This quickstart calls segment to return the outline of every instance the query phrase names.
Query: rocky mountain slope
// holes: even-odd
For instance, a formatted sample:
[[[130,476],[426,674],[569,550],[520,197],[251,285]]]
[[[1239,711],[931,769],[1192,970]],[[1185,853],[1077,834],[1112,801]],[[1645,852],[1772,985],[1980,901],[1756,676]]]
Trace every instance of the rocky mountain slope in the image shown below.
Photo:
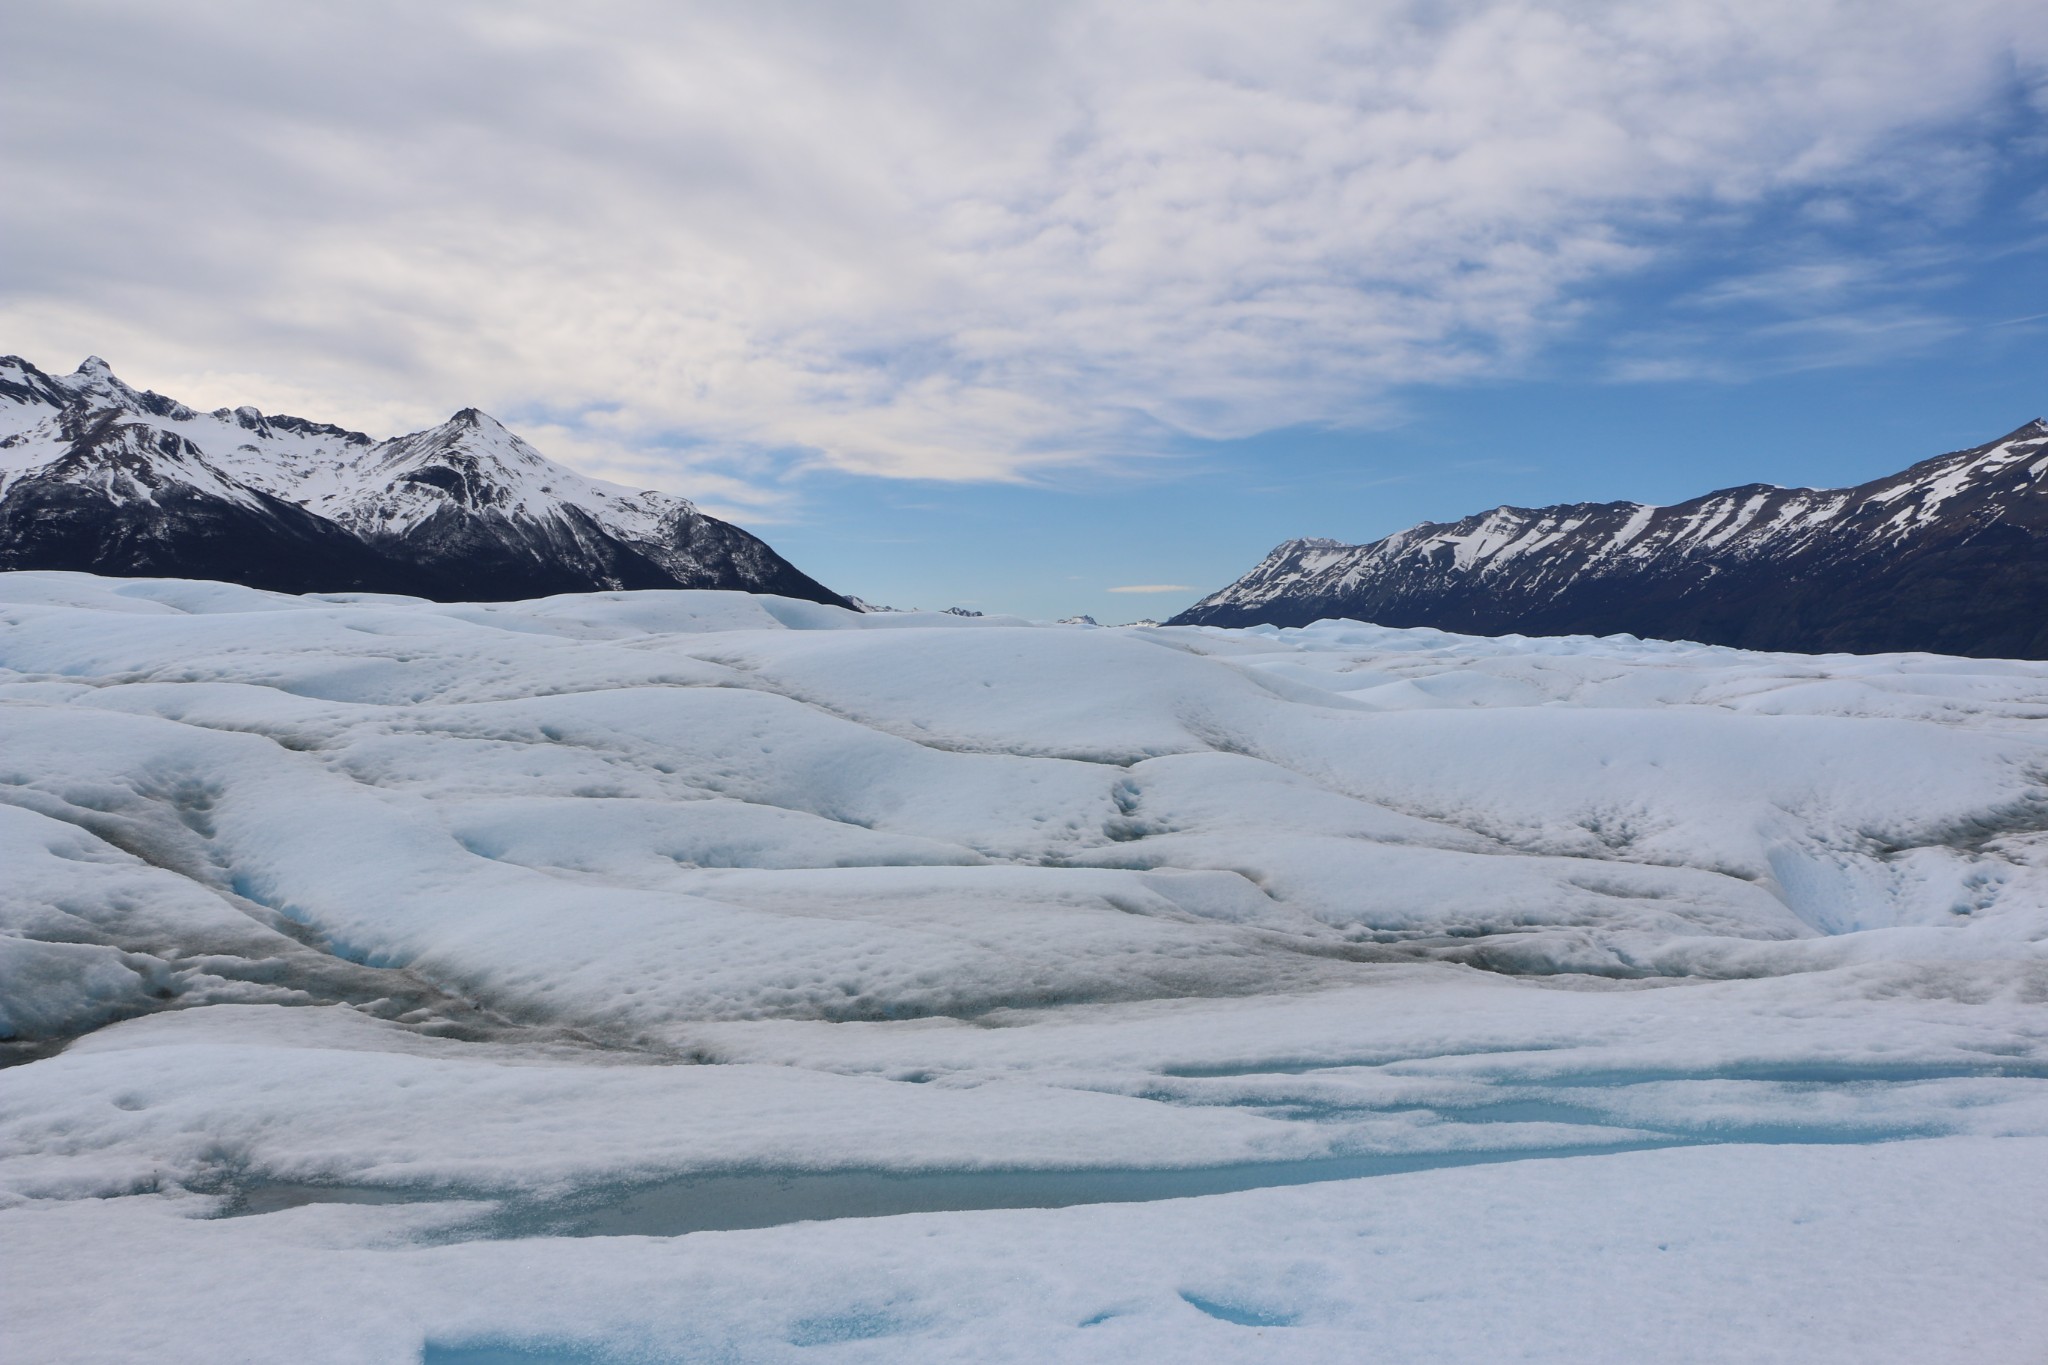
[[[1773,650],[1875,652],[1921,650],[1985,657],[2048,658],[2048,423],[2038,420],[1987,444],[1920,462],[1898,474],[1846,489],[1812,490],[1749,484],[1662,508],[1627,502],[1494,509],[1450,524],[1426,523],[1366,545],[1298,539],[1278,546],[1253,571],[1174,618],[1173,624],[1293,626],[1338,617],[1483,634],[1632,634]]]
[[[703,513],[682,497],[592,480],[550,461],[491,417],[469,408],[429,430],[380,442],[358,432],[245,407],[201,413],[158,394],[133,390],[96,357],[68,376],[51,376],[19,357],[0,357],[0,569],[64,569],[216,579],[282,591],[383,591],[447,600],[510,600],[562,592],[675,587],[746,590],[847,605],[751,534]]]

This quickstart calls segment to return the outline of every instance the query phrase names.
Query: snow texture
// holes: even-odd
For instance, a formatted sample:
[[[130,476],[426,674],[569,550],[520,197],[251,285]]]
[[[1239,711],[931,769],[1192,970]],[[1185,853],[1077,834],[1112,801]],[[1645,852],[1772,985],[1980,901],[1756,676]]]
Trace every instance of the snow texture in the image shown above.
[[[563,506],[577,508],[631,539],[653,539],[668,516],[694,510],[684,498],[593,480],[551,462],[486,414],[467,408],[439,427],[377,444],[361,433],[291,417],[267,416],[252,407],[201,412],[125,384],[99,357],[90,357],[70,376],[45,375],[17,357],[0,358],[0,437],[13,438],[0,445],[0,492],[14,479],[41,469],[67,452],[72,442],[61,429],[61,415],[69,406],[119,414],[140,429],[181,439],[210,481],[206,490],[222,497],[246,497],[250,489],[293,501],[361,534],[402,534],[443,508],[449,489],[412,477],[442,465],[451,449],[464,448],[482,468],[496,509],[511,519],[552,519]]]
[[[1333,621],[1302,629],[1088,628],[711,592],[646,590],[474,605],[360,594],[294,597],[209,582],[15,572],[0,577],[0,1018],[14,1061],[0,1088],[0,1307],[7,1360],[660,1361],[2039,1361],[2048,1327],[2048,665],[1932,656],[1803,656],[1609,638],[1480,638]]]

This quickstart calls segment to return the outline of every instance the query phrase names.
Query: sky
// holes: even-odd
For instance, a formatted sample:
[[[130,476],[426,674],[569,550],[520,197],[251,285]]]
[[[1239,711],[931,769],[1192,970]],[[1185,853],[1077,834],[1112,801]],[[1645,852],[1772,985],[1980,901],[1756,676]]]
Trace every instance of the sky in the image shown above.
[[[1667,503],[1733,483],[1854,484],[2048,416],[2048,5],[2026,0],[1339,3],[650,3],[72,2],[12,10],[0,70],[0,349],[62,371],[97,353],[127,380],[202,407],[248,403],[389,436],[478,405],[563,462],[601,477],[679,492],[755,531],[825,584],[879,603],[1119,620],[1166,616],[1240,575],[1281,539],[1318,534],[1354,542],[1496,506],[1621,498]]]

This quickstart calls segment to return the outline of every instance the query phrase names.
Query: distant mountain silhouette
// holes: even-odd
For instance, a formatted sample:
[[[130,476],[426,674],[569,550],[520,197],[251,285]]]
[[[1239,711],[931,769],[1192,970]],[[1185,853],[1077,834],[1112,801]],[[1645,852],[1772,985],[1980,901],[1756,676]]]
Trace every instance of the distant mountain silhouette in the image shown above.
[[[1919,650],[1985,657],[2048,658],[2048,423],[2038,420],[1985,445],[1919,462],[1901,473],[1847,489],[1816,490],[1745,484],[1664,508],[1625,502],[1494,509],[1450,524],[1426,523],[1366,545],[1299,539],[1281,544],[1245,576],[1176,616],[1170,624],[1295,626],[1337,617],[1478,634],[1631,634],[1767,650],[1877,652]]]

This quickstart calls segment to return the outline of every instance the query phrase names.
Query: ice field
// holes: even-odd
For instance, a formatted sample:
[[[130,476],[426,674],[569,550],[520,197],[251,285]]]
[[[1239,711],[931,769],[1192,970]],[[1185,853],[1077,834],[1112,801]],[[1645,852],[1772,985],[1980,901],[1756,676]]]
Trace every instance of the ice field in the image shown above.
[[[1330,622],[1300,630],[1110,629],[842,609],[738,593],[634,592],[467,606],[362,596],[294,598],[207,582],[0,574],[0,1035],[0,1359],[15,1361],[712,1362],[1094,1361],[2036,1362],[2048,1344],[2048,665],[1916,655],[1806,657],[1612,638],[1488,639]]]

